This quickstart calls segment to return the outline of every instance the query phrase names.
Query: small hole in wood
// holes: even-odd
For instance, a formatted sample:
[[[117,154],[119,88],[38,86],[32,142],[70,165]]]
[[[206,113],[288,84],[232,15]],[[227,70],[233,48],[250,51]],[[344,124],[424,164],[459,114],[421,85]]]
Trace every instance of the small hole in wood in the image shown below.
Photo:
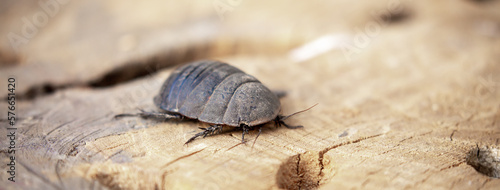
[[[471,149],[468,153],[466,157],[467,164],[468,164],[475,168],[479,172],[490,177],[500,178],[500,149],[496,147],[485,146],[480,148],[479,146]]]
[[[293,190],[294,189],[315,189],[329,181],[333,176],[335,172],[330,157],[323,153],[314,151],[307,151],[307,152],[289,157],[286,161],[282,163],[277,173],[276,180],[277,178],[277,185],[281,188]]]

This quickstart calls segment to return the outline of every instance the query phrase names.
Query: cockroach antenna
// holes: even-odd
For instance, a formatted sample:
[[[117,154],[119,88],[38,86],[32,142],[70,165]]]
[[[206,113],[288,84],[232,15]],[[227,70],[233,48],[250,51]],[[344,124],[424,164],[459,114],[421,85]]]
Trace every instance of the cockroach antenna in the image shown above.
[[[298,126],[290,126],[288,125],[283,121],[295,115],[308,111],[314,107],[318,105],[318,103],[317,103],[312,106],[308,108],[291,114],[287,116],[278,115],[275,120],[275,126],[277,127],[281,125],[283,125],[288,128],[290,129],[294,129],[304,127],[300,125]],[[261,130],[262,126],[259,126],[259,131],[252,145],[252,149],[257,139],[260,135],[261,134]]]

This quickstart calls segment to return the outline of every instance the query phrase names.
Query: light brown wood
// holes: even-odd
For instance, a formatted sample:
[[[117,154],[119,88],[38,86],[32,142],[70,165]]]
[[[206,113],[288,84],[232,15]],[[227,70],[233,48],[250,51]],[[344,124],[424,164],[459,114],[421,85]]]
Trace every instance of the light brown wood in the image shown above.
[[[466,156],[473,157],[478,147],[500,148],[500,25],[499,2],[453,1],[366,1],[355,3],[349,1],[304,3],[243,1],[225,14],[224,21],[220,20],[210,1],[199,5],[192,4],[161,6],[155,1],[142,5],[144,9],[121,1],[97,1],[71,2],[23,49],[1,59],[19,63],[2,66],[2,89],[7,89],[5,76],[14,75],[19,82],[19,97],[46,84],[54,87],[54,93],[35,94],[33,98],[17,100],[16,183],[8,181],[7,165],[2,164],[0,175],[3,189],[82,189],[99,188],[122,189],[297,189],[497,189],[500,181],[480,173],[467,163]],[[305,126],[294,130],[266,125],[254,145],[257,130],[245,136],[248,143],[241,144],[241,132],[226,128],[224,133],[194,140],[186,146],[184,142],[206,125],[195,121],[160,121],[131,117],[115,119],[116,114],[136,112],[140,109],[157,111],[152,101],[163,82],[175,68],[171,66],[198,58],[217,59],[231,64],[256,77],[271,89],[284,90],[289,94],[281,100],[283,114],[287,115],[319,103],[313,109],[290,118],[287,123]],[[318,39],[332,43],[350,43],[354,49],[331,48],[326,52],[298,61],[296,49]],[[128,78],[127,70],[159,64],[167,68],[130,81],[117,80],[116,85],[92,86],[100,79],[112,76]],[[373,12],[381,13],[396,2],[405,7],[391,20],[373,16]],[[7,130],[0,130],[0,148],[3,163],[8,161]],[[114,46],[102,42],[125,40],[122,45],[135,48],[126,51],[118,50]],[[101,15],[112,15],[108,19],[79,17],[79,13],[88,16],[96,11]],[[107,23],[115,23],[102,36],[96,28]],[[58,46],[42,51],[53,38]],[[71,41],[72,36],[99,40]],[[151,12],[150,18],[143,12],[129,13],[130,10]],[[62,27],[69,23],[78,23],[82,26]],[[27,13],[39,11],[36,6]],[[1,49],[9,49],[8,45],[2,44]],[[197,28],[204,26],[213,32]],[[2,35],[10,31],[2,28]],[[0,107],[7,108],[4,100]],[[83,28],[89,29],[76,35]],[[190,11],[180,9],[188,6]],[[135,46],[127,43],[145,44]]]

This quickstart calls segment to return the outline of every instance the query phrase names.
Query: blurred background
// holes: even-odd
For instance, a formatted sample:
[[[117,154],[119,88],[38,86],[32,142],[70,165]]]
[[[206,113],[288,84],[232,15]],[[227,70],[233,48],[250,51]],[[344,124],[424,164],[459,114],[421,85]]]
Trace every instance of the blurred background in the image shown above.
[[[8,76],[16,79],[16,100],[19,107],[20,159],[23,163],[20,180],[24,188],[42,184],[49,188],[70,187],[74,178],[97,182],[105,187],[122,189],[152,188],[159,184],[164,188],[201,188],[209,182],[216,189],[236,189],[242,184],[254,189],[290,188],[290,181],[277,174],[283,160],[306,151],[325,151],[335,165],[335,178],[324,179],[325,188],[372,188],[404,187],[420,189],[465,187],[478,188],[496,188],[499,182],[487,179],[465,163],[464,158],[470,146],[483,145],[499,146],[500,140],[500,0],[343,0],[327,1],[199,0],[195,1],[53,0],[25,1],[1,0],[0,7],[0,88],[7,89]],[[304,124],[305,129],[264,131],[254,150],[247,146],[236,146],[233,136],[203,139],[186,148],[181,143],[196,129],[193,124],[143,123],[139,120],[111,120],[112,116],[121,113],[155,109],[151,99],[174,67],[201,59],[217,59],[231,64],[256,77],[271,89],[284,90],[289,94],[281,100],[283,113],[288,114],[319,103],[314,109],[290,119],[290,123]],[[198,155],[176,162],[178,169],[170,169],[166,183],[158,183],[155,172],[161,165],[194,152]],[[327,151],[335,144],[365,137],[383,138],[370,143]],[[7,148],[4,131],[0,131],[2,149]],[[125,147],[113,144],[122,141],[136,143]],[[91,165],[105,160],[105,165]],[[6,100],[6,90],[0,96]],[[158,128],[153,125],[167,125]]]
[[[304,2],[272,1],[218,0],[177,2],[171,1],[145,1],[140,3],[129,1],[74,1],[70,0],[24,1],[3,0],[0,10],[1,35],[0,48],[1,76],[14,75],[25,85],[19,85],[18,92],[22,97],[31,98],[66,87],[81,86],[103,87],[130,80],[169,66],[200,59],[218,59],[225,56],[244,55],[288,58],[287,62],[293,67],[295,61],[314,63],[328,61],[320,67],[377,60],[393,67],[411,64],[418,59],[427,59],[422,64],[436,65],[456,59],[478,62],[485,61],[483,56],[473,54],[477,51],[498,51],[499,21],[500,17],[498,1],[468,0],[452,1],[370,0],[349,1],[345,0]],[[491,44],[487,47],[479,47],[484,43]]]

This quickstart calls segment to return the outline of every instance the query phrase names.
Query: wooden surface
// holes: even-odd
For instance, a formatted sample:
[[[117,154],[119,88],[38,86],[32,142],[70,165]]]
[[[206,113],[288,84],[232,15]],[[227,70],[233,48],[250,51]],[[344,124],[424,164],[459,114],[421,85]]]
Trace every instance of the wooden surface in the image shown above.
[[[478,173],[467,161],[479,148],[495,150],[500,144],[500,1],[393,1],[375,0],[295,3],[285,2],[235,1],[221,18],[213,4],[219,1],[168,3],[161,1],[148,1],[143,4],[98,0],[92,1],[72,1],[60,6],[60,10],[25,44],[15,51],[8,40],[0,42],[1,98],[7,97],[7,75],[16,77],[17,108],[16,183],[8,181],[7,165],[0,166],[1,187],[7,189],[157,189],[310,189],[494,189],[500,187],[500,180]],[[287,122],[306,126],[295,130],[267,125],[253,147],[256,130],[245,136],[250,143],[240,144],[241,132],[227,129],[221,134],[198,139],[187,145],[183,143],[206,124],[190,121],[161,121],[132,118],[113,119],[114,114],[134,113],[141,109],[157,111],[151,100],[175,66],[197,59],[217,59],[231,64],[256,77],[271,89],[284,90],[289,94],[281,99],[282,113],[286,115],[319,104],[311,110],[290,118]],[[7,8],[0,8],[0,36],[22,32],[23,16],[30,17],[43,9],[37,4],[9,2]],[[0,131],[0,149],[3,164],[8,162],[7,129]],[[385,18],[383,13],[399,2],[402,7]],[[1,101],[2,113],[6,117],[6,101]],[[324,51],[316,49],[310,44],[323,44]],[[311,52],[316,53],[309,57],[300,56]],[[1,119],[2,127],[7,125],[6,119]]]

